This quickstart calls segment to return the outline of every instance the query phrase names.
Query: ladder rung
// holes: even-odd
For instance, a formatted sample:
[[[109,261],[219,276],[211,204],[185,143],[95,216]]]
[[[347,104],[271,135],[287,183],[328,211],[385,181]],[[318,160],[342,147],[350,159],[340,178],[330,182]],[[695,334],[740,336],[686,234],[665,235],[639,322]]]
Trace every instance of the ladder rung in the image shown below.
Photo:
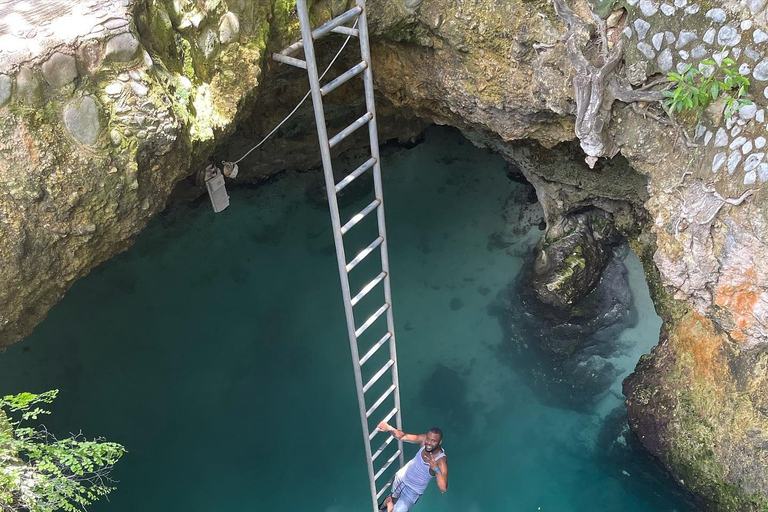
[[[372,315],[354,332],[357,339],[389,308],[389,304],[385,303]]]
[[[371,462],[372,460],[372,462],[376,460],[376,459],[386,448],[395,438],[391,435],[372,456]]]
[[[381,404],[396,388],[396,384],[393,383],[381,396],[367,412],[366,410],[366,418],[369,418],[371,415]]]
[[[383,418],[382,422],[387,422],[391,420],[397,412],[397,407],[394,407],[387,415],[387,416]],[[374,428],[372,433],[371,434],[370,433],[368,438],[370,443],[370,441],[380,432],[377,428]]]
[[[384,473],[400,454],[400,450],[398,449],[382,468],[378,471],[374,477],[374,481],[376,480]]]
[[[288,46],[281,50],[278,54],[284,56],[288,56],[303,47],[303,39],[301,39],[296,42]]]
[[[364,249],[351,261],[346,265],[346,272],[349,273],[353,269],[361,262],[375,249],[380,245],[381,245],[384,240],[384,236],[380,236],[376,239]]]
[[[369,122],[373,119],[373,115],[371,112],[367,112],[354,122],[339,133],[330,139],[329,146],[332,148],[348,136],[361,127]]]
[[[274,60],[297,67],[307,70],[307,66],[306,61],[283,55],[279,53],[274,53],[272,57]]]
[[[360,166],[354,171],[339,182],[335,187],[335,192],[338,193],[343,189],[367,170],[371,168],[375,163],[376,159],[372,157]]]
[[[389,489],[390,485],[389,481],[382,489],[377,492],[376,498],[377,502],[379,498]]]
[[[388,332],[374,345],[373,345],[371,349],[360,359],[359,364],[361,366],[371,358],[380,347],[390,339],[392,333]]]
[[[359,31],[358,29],[342,26],[338,26],[333,29],[332,32],[347,35],[354,37],[359,37]]]
[[[353,227],[368,215],[372,211],[378,207],[382,202],[378,199],[375,199],[367,206],[357,214],[350,219],[341,229],[341,234],[344,235]]]
[[[388,369],[393,366],[394,360],[390,359],[369,381],[363,388],[364,393],[368,391],[373,384],[375,384]]]
[[[355,29],[340,26],[357,16],[362,12],[362,8],[356,6],[343,14],[312,31],[312,36],[313,40],[321,37],[331,31],[353,36],[358,37],[360,33]],[[300,40],[286,47],[276,54],[273,54],[273,59],[290,64],[293,62],[281,60],[275,56],[280,55],[284,57],[288,56],[303,47],[303,39]],[[303,69],[306,69],[306,65],[304,65]]]
[[[318,39],[330,32],[335,28],[345,24],[358,16],[362,12],[362,8],[359,6],[355,6],[339,16],[329,21],[312,31],[312,39]]]
[[[386,272],[382,271],[381,273],[364,287],[361,290],[351,301],[351,305],[354,306],[366,295],[379,283],[387,276]]]
[[[365,60],[353,67],[324,86],[320,90],[323,97],[341,85],[345,83],[355,76],[359,74],[367,68],[368,64]]]

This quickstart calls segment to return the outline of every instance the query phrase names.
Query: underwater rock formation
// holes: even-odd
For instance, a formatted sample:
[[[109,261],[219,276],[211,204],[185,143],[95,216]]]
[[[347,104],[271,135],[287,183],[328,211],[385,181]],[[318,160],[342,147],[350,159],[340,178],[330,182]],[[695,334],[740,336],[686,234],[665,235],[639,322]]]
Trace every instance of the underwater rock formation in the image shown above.
[[[621,238],[608,214],[600,210],[593,209],[586,211],[574,213],[561,219],[555,224],[551,224],[535,250],[535,259],[529,272],[525,288],[529,289],[536,300],[557,310],[571,312],[575,304],[592,292],[601,278],[610,258],[613,246],[617,245]]]
[[[636,323],[637,318],[627,280],[626,268],[619,258],[612,257],[595,288],[566,308],[554,308],[539,302],[529,284],[529,278],[524,272],[505,290],[501,290],[489,313],[498,316],[505,340],[500,356],[517,370],[544,403],[585,411],[590,410],[607,393],[620,371],[608,360],[625,349],[617,337],[620,332]]]

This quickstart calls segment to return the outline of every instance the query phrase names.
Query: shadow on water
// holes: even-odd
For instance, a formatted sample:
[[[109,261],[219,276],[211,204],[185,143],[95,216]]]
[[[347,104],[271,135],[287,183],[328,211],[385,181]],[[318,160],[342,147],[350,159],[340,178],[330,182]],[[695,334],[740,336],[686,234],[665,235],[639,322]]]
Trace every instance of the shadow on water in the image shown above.
[[[464,375],[469,369],[461,371],[438,363],[432,372],[422,383],[419,393],[420,402],[428,411],[439,412],[444,421],[445,429],[454,432],[469,432],[472,427],[473,419],[475,415],[472,405],[468,400],[468,387]]]

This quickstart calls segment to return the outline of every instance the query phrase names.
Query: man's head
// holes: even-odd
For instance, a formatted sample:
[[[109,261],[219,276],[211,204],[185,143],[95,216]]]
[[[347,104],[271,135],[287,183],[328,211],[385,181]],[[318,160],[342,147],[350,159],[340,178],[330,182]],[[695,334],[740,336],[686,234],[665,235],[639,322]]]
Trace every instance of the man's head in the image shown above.
[[[424,447],[426,452],[430,453],[439,448],[441,444],[443,437],[443,433],[441,429],[437,427],[433,427],[435,428],[430,429],[426,435]]]

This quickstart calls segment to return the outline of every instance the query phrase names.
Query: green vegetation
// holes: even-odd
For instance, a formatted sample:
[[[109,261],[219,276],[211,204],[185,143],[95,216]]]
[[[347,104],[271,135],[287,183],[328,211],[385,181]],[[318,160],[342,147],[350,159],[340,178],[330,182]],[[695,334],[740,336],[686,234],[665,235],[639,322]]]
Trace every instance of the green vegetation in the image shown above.
[[[62,510],[69,512],[84,510],[86,506],[114,490],[109,475],[114,465],[125,452],[124,446],[99,439],[92,441],[85,440],[81,433],[58,441],[44,426],[30,427],[25,423],[50,413],[39,406],[51,403],[57,396],[58,390],[52,390],[38,395],[30,393],[6,396],[0,399],[0,510],[4,512],[18,511],[47,512]]]
[[[677,113],[684,109],[700,111],[707,108],[712,101],[716,101],[718,97],[725,96],[726,107],[724,114],[726,119],[742,107],[753,103],[746,97],[750,83],[749,80],[732,67],[736,64],[733,59],[723,58],[720,64],[713,60],[703,60],[704,69],[700,70],[688,64],[681,74],[673,72],[668,73],[669,80],[677,85],[673,91],[664,91],[664,105]]]

